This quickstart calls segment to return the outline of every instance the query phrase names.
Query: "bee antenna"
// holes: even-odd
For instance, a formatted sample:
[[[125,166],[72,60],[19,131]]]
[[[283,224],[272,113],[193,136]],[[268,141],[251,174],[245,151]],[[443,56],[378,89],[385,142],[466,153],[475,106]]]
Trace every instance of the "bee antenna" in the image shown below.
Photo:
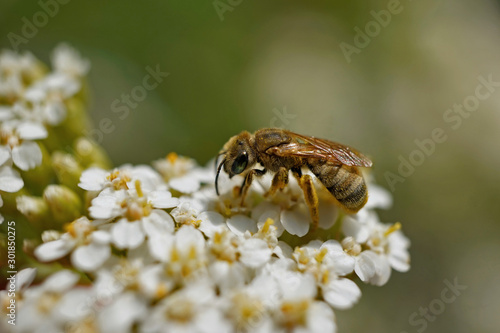
[[[220,156],[226,153],[226,151],[221,151],[216,157],[214,161],[214,169],[217,169],[217,165],[219,156]]]
[[[223,165],[224,165],[225,159],[223,159],[219,165],[217,169],[217,173],[216,175],[215,182],[216,194],[219,195],[218,185],[218,181],[219,175]]]

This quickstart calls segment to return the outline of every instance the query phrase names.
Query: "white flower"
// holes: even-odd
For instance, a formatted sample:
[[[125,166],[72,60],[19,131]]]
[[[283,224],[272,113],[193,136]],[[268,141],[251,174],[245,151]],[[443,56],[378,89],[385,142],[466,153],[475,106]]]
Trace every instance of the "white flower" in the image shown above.
[[[392,225],[381,224],[376,214],[368,210],[367,213],[353,218],[347,217],[344,219],[343,228],[345,234],[352,237],[357,242],[366,245],[370,251],[365,251],[361,252],[361,263],[364,269],[364,273],[357,271],[358,275],[368,282],[380,286],[384,285],[390,277],[391,273],[391,267],[399,271],[404,272],[409,269],[409,262],[410,258],[408,253],[409,241],[399,230],[401,226],[399,223]],[[375,266],[375,275],[372,271],[372,266]]]
[[[298,264],[299,270],[312,274],[315,278],[325,300],[327,302],[334,307],[341,309],[347,309],[351,307],[358,301],[361,296],[361,292],[358,286],[352,280],[341,277],[353,272],[355,265],[355,260],[345,253],[338,242],[334,240],[330,240],[322,244],[318,241],[314,241],[303,247],[297,248],[294,252],[294,257]]]
[[[37,66],[37,60],[31,53],[27,52],[21,54],[8,50],[2,50],[2,53],[0,55],[0,72],[7,76],[16,75],[26,75],[31,72],[36,70]]]
[[[151,168],[147,166],[139,166],[133,167],[129,165],[124,165],[111,171],[108,171],[95,167],[90,168],[84,171],[81,176],[79,186],[88,191],[101,191],[107,188],[117,190],[126,190],[134,188],[136,180],[140,181],[142,190],[147,192],[155,190],[160,190],[164,189],[163,183],[161,177]]]
[[[96,272],[96,278],[94,281],[94,291],[96,298],[100,299],[100,303],[95,306],[105,306],[123,292],[130,289],[137,289],[137,286],[141,291],[141,274],[148,269],[144,262],[147,259],[139,258],[123,258],[111,257],[107,264]]]
[[[182,156],[178,156],[175,152],[170,152],[165,158],[157,160],[152,163],[155,168],[163,177],[165,181],[169,181],[172,179],[181,177],[187,174],[191,171],[196,167],[196,163],[193,159]]]
[[[111,255],[110,240],[111,236],[105,230],[97,230],[86,217],[81,217],[66,226],[67,232],[61,235],[59,239],[46,242],[35,249],[35,254],[38,259],[43,262],[52,261],[63,257],[71,252],[71,262],[75,267],[84,271],[93,271],[100,267]]]
[[[389,191],[384,188],[373,183],[368,182],[367,186],[369,195],[367,202],[363,208],[364,210],[378,208],[387,209],[391,207],[393,202],[392,197],[389,192]]]
[[[130,332],[134,323],[139,322],[149,311],[145,302],[145,300],[138,295],[132,292],[127,292],[122,294],[121,294],[109,305],[101,309],[97,314],[99,326],[99,332],[105,333],[126,332]]]
[[[52,60],[52,64],[56,72],[65,73],[73,76],[80,77],[86,75],[90,68],[90,63],[87,59],[83,59],[78,52],[67,44],[64,43],[57,46],[53,52],[51,59]]]
[[[279,305],[281,296],[279,291],[278,282],[272,277],[267,274],[259,274],[248,284],[239,288],[235,288],[230,292],[226,292],[221,299],[221,304],[232,323],[235,331],[256,332],[274,332],[274,320],[272,316],[273,313]]]
[[[151,245],[152,252],[151,253],[153,257],[165,263],[169,275],[176,278],[186,278],[205,269],[207,262],[206,243],[202,233],[191,225],[183,225],[178,230],[173,237],[159,234],[151,237],[152,247]]]
[[[172,294],[157,304],[151,311],[149,316],[145,319],[141,328],[142,332],[166,332],[170,333],[185,332],[216,333],[228,333],[234,331],[229,323],[225,318],[221,310],[216,304],[216,298],[214,288],[205,280],[188,286]]]
[[[173,209],[170,213],[175,220],[179,224],[186,224],[195,226],[199,226],[201,220],[197,218],[199,212],[193,208],[189,202],[181,202],[177,207]]]
[[[63,324],[68,319],[67,314],[73,312],[73,318],[79,314],[77,306],[80,302],[69,302],[75,296],[74,287],[79,278],[78,275],[67,270],[62,270],[52,275],[44,281],[42,285],[30,288],[25,291],[23,305],[18,311],[18,317],[16,321],[16,329],[22,332],[57,332],[62,331]],[[74,307],[68,309],[68,304],[73,304]]]
[[[42,161],[42,153],[38,144],[32,141],[46,138],[48,134],[44,126],[36,122],[22,121],[16,121],[13,120],[4,122],[0,126],[0,134],[1,138],[0,145],[0,166],[12,159],[13,163],[22,170],[26,171],[40,165]]]
[[[198,167],[196,163],[193,159],[182,156],[178,156],[175,152],[171,152],[163,159],[157,160],[153,162],[153,165],[167,183],[169,187],[176,191],[183,193],[190,194],[194,193],[200,189],[202,184],[207,183],[212,183],[215,176],[214,168],[204,168]]]
[[[330,307],[324,303],[315,300],[317,289],[315,279],[310,274],[301,274],[297,272],[278,271],[282,276],[277,275],[278,285],[282,294],[282,299],[276,315],[278,327],[276,331],[289,332],[336,332],[335,318],[334,313]]]
[[[410,244],[408,240],[400,231],[401,225],[397,223],[393,225],[378,224],[373,227],[372,232],[368,240],[367,244],[373,252],[377,253],[376,272],[375,276],[370,281],[370,283],[380,286],[384,285],[389,279],[391,272],[391,267],[399,271],[404,272],[408,271],[410,267],[409,264],[410,258],[407,250]]]
[[[346,254],[352,257],[355,261],[354,270],[357,275],[363,282],[368,282],[376,274],[376,270],[378,259],[376,253],[370,250],[366,250],[362,251],[362,246],[355,241],[353,237],[350,236],[345,238],[342,242],[342,247]]]
[[[155,251],[151,242],[153,236],[161,235],[163,236],[171,234],[174,229],[174,223],[170,215],[161,209],[175,207],[178,203],[178,199],[172,197],[171,193],[165,190],[159,190],[145,191],[140,180],[136,179],[134,182],[134,188],[126,190],[119,190],[115,191],[112,187],[106,187],[97,197],[92,200],[92,204],[89,208],[90,215],[94,218],[105,219],[111,219],[118,218],[117,222],[111,224],[110,231],[113,244],[120,249],[133,249],[139,247],[147,236],[151,251]],[[90,185],[91,181],[85,184],[92,188],[98,188]],[[92,172],[102,173],[95,168]],[[87,176],[81,178],[91,178],[88,172]],[[129,185],[120,181],[121,184],[125,184],[128,189]]]

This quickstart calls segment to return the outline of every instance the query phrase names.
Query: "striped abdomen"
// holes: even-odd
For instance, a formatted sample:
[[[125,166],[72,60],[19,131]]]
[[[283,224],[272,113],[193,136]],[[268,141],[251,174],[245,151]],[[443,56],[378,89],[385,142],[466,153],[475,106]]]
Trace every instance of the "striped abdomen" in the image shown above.
[[[344,165],[341,166],[328,163],[325,163],[315,160],[308,162],[308,167],[332,194],[347,212],[354,213],[361,209],[367,201],[368,197],[367,188],[362,175],[357,167]]]

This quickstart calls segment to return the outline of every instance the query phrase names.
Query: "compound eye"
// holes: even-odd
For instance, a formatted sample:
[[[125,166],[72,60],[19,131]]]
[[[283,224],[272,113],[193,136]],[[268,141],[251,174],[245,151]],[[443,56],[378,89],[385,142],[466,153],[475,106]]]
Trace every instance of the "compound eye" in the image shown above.
[[[248,157],[246,152],[244,152],[238,156],[235,160],[231,168],[232,173],[234,174],[238,174],[242,173],[245,169],[248,163]]]

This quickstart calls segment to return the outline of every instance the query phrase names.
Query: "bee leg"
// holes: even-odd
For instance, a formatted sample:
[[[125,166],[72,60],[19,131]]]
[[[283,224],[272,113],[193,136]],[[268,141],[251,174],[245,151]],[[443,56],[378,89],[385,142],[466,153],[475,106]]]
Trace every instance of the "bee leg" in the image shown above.
[[[257,169],[253,169],[249,171],[245,177],[243,182],[240,188],[240,194],[241,200],[240,205],[243,206],[247,194],[254,177],[257,176],[261,176],[265,174],[266,173],[266,169],[262,170]]]
[[[312,231],[316,230],[319,224],[319,203],[317,194],[314,185],[312,177],[309,175],[302,175],[301,169],[292,169],[293,174],[297,179],[300,186],[303,192],[306,203],[309,208],[312,221]]]
[[[271,196],[278,190],[283,190],[286,186],[288,183],[289,178],[288,177],[289,171],[284,167],[280,167],[280,168],[273,178],[271,187],[270,188],[264,195],[266,197]]]

